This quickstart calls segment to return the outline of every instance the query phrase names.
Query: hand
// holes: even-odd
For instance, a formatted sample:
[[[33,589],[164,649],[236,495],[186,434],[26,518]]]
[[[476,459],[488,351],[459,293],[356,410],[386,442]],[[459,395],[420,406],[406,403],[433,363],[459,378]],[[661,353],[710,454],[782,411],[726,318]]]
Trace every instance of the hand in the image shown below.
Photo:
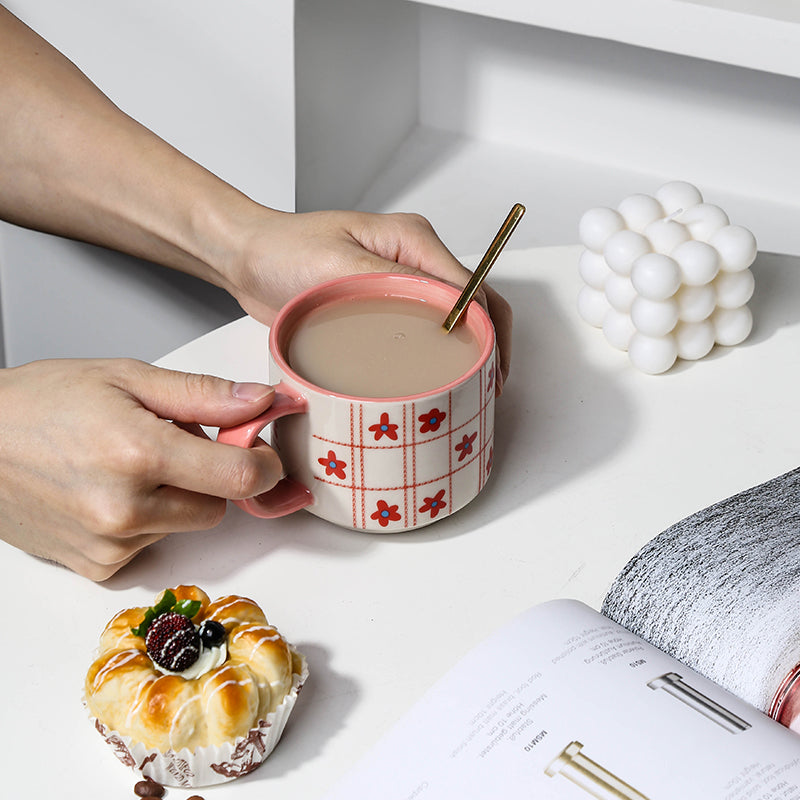
[[[229,279],[223,284],[249,314],[269,325],[280,307],[293,296],[316,283],[347,274],[390,271],[430,275],[463,288],[471,274],[444,246],[426,219],[416,214],[378,214],[338,211],[292,214],[273,211],[253,204],[246,214],[239,208],[238,221],[243,227],[231,243],[219,271]],[[477,298],[488,311],[495,325],[502,380],[507,377],[510,365],[512,313],[509,304],[486,284]]]
[[[203,435],[199,425],[230,426],[251,419],[270,407],[275,391],[261,384],[236,384],[217,378],[173,372],[131,360],[45,360],[0,372],[0,537],[31,554],[58,562],[93,580],[105,580],[136,556],[141,550],[172,532],[207,529],[216,525],[225,513],[225,498],[242,499],[271,489],[283,471],[276,455],[265,443],[249,450],[214,442]]]

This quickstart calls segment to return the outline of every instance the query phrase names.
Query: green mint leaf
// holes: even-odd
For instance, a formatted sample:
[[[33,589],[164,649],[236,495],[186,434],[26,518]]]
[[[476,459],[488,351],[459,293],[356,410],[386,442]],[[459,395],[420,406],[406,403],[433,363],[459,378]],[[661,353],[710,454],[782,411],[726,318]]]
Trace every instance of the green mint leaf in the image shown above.
[[[173,592],[169,590],[165,590],[161,600],[154,606],[146,610],[144,617],[140,625],[135,628],[131,628],[131,632],[136,636],[145,637],[148,629],[156,617],[173,609],[176,605],[176,598]],[[181,601],[181,603],[192,602],[197,602],[197,608],[190,617],[197,613],[200,605],[199,601]]]
[[[137,636],[144,638],[150,625],[155,618],[156,615],[151,607],[145,611],[144,618],[138,627],[131,629],[132,633]]]
[[[155,616],[168,612],[176,605],[176,598],[173,592],[169,590],[165,590],[164,594],[159,602],[153,609]]]
[[[198,600],[185,599],[176,603],[172,610],[177,613],[185,616],[190,619],[196,615],[200,609],[202,603]]]

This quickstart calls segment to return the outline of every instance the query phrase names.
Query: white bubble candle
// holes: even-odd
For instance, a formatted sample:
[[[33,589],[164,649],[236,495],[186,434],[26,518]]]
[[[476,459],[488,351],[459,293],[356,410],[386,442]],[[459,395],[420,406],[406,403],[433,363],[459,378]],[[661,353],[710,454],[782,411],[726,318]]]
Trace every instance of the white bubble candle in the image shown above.
[[[750,268],[758,252],[755,238],[748,229],[731,224],[727,215],[720,207],[704,202],[700,191],[689,182],[675,181],[662,185],[653,196],[637,193],[624,199],[616,209],[597,208],[586,211],[579,223],[579,238],[585,249],[579,258],[579,273],[584,284],[578,296],[578,312],[585,321],[602,330],[610,345],[627,352],[632,365],[645,373],[658,374],[669,370],[678,358],[696,361],[709,353],[715,344],[730,346],[744,342],[752,328],[752,315],[747,305],[754,291],[754,277]]]

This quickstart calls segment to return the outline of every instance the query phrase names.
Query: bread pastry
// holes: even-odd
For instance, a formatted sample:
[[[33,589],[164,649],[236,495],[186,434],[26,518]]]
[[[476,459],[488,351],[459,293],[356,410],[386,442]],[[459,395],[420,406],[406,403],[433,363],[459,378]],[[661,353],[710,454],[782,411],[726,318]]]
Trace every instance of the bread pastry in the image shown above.
[[[250,599],[231,594],[211,602],[207,594],[196,586],[179,586],[161,593],[153,607],[124,609],[109,622],[101,635],[98,653],[85,678],[85,701],[102,732],[126,762],[149,759],[146,764],[131,763],[162,783],[163,774],[153,774],[157,754],[180,754],[183,762],[188,756],[211,749],[211,775],[206,774],[202,783],[178,781],[179,785],[198,785],[237,776],[257,766],[264,741],[256,742],[258,730],[274,738],[275,715],[280,711],[284,723],[306,674],[305,660],[268,621],[260,607]],[[257,746],[241,763],[232,763],[237,742],[245,748],[249,739]],[[231,751],[229,756],[219,756],[221,746]]]

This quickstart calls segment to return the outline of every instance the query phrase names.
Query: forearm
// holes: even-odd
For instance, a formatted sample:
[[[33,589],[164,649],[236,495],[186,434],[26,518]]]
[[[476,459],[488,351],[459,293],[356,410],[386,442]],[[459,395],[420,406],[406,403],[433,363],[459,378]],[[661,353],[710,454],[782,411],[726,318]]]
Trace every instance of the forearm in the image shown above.
[[[0,5],[0,217],[20,225],[106,246],[185,271],[220,285],[226,284],[216,269],[229,251],[237,219],[265,210],[185,156],[122,112],[67,59]]]

